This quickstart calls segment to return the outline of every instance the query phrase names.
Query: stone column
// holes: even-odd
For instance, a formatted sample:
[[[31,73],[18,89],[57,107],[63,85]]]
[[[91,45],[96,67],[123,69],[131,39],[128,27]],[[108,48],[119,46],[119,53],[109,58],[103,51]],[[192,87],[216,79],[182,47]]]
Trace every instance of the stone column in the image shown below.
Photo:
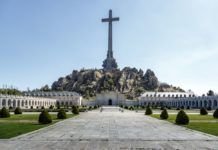
[[[7,109],[8,105],[8,98],[4,99],[6,100],[5,106]]]

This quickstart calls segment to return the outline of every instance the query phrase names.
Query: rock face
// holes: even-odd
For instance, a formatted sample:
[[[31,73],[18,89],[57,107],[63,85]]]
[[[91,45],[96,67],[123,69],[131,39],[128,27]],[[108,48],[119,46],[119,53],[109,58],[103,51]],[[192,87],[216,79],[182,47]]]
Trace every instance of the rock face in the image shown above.
[[[86,98],[96,96],[97,93],[101,93],[103,91],[116,91],[125,94],[127,99],[132,99],[139,96],[144,92],[147,91],[155,91],[153,90],[161,91],[159,90],[164,91],[170,89],[170,91],[178,91],[182,89],[178,88],[172,88],[174,87],[167,85],[169,84],[164,84],[164,86],[158,82],[158,78],[156,77],[154,72],[152,70],[148,69],[144,75],[144,72],[140,69],[139,71],[135,68],[125,67],[124,69],[120,70],[116,69],[111,71],[106,71],[102,69],[83,69],[79,71],[75,70],[69,75],[60,78],[52,84],[52,90],[61,91],[63,90],[68,91],[75,91],[81,94]]]

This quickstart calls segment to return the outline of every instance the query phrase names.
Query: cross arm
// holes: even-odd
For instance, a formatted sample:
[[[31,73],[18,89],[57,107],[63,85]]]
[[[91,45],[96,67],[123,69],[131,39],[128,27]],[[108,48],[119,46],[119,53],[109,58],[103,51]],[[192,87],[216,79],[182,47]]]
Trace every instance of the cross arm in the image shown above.
[[[116,18],[112,18],[112,21],[119,21],[119,17],[114,17]]]
[[[119,17],[114,17],[116,18],[104,18],[103,17],[102,22],[106,22],[119,21]]]
[[[102,22],[109,22],[111,20],[108,18],[104,18],[103,17]]]

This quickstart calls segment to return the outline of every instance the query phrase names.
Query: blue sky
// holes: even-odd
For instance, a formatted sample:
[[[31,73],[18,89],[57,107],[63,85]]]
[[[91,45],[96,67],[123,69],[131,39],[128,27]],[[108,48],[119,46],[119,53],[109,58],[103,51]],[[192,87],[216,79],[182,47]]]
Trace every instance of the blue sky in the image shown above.
[[[210,89],[218,92],[218,71],[217,67],[218,61],[218,1],[214,0],[142,0],[61,0],[21,0],[17,1],[11,0],[0,0],[0,66],[1,70],[0,77],[0,85],[6,84],[15,86],[23,90],[27,89],[40,88],[42,85],[49,84],[61,77],[71,73],[73,69],[90,68],[101,68],[102,62],[106,58],[107,44],[107,32],[108,28],[107,24],[101,22],[101,18],[108,16],[108,10],[112,8],[114,16],[120,16],[120,21],[114,23],[113,30],[113,42],[114,56],[117,60],[120,69],[126,66],[141,68],[145,70],[149,68],[155,71],[157,76],[160,81],[179,86],[186,90],[191,89],[198,94],[205,93]]]

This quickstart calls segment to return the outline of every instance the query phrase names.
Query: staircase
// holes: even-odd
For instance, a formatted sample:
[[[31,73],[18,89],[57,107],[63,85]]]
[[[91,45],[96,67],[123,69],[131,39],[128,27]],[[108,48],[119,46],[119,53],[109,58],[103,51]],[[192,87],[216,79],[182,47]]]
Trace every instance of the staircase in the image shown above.
[[[122,109],[120,107],[116,106],[102,106],[100,109],[100,111],[105,112],[118,112]]]

